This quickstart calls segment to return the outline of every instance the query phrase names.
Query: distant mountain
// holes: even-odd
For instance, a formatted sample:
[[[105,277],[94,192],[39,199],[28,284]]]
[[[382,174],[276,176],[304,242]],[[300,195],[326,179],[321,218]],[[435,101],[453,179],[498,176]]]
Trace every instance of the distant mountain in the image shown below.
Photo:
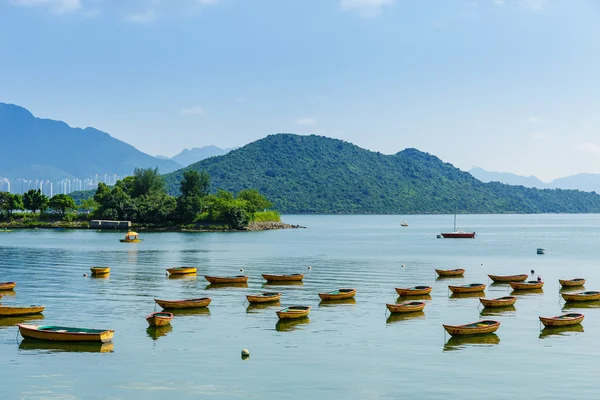
[[[527,187],[538,188],[542,189],[547,187],[547,184],[543,182],[534,176],[527,176],[527,177],[505,172],[495,172],[487,171],[481,168],[475,167],[468,171],[469,173],[482,182],[499,182],[511,185],[521,185]]]
[[[160,171],[166,173],[181,167],[171,160],[161,160],[140,151],[128,144],[112,137],[106,133],[90,127],[84,129],[73,128],[61,121],[37,118],[24,108],[10,104],[0,103],[0,139],[3,152],[0,161],[0,177],[55,180],[66,178],[78,178],[89,177],[99,174],[131,175],[135,167],[158,167]]]
[[[225,149],[212,145],[207,146],[191,148],[192,149],[185,149],[181,152],[170,159],[178,163],[183,166],[187,166],[210,157],[214,156],[223,155],[236,148],[225,148]]]
[[[306,136],[287,134],[275,134],[254,142],[221,156],[211,157],[165,176],[167,186],[172,194],[177,194],[183,171],[191,169],[199,171],[205,170],[211,175],[212,187],[236,192],[248,188],[257,189],[275,203],[275,208],[284,213],[525,213],[569,213],[600,212],[600,195],[567,190],[541,190],[495,183],[484,183],[434,156],[415,149],[407,149],[393,155],[372,152],[343,141],[314,135]]]
[[[162,160],[170,160],[170,158],[165,156],[160,155],[156,155],[155,158]]]
[[[548,183],[548,187],[554,188],[571,189],[575,189],[584,191],[600,193],[600,174],[584,173],[578,174],[553,180],[552,182]]]

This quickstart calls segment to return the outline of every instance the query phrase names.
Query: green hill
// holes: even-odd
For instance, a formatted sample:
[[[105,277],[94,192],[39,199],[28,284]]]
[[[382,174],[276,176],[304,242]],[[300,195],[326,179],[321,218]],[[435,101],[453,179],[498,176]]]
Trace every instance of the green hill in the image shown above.
[[[314,135],[306,136],[287,134],[275,134],[223,155],[204,160],[164,176],[170,193],[176,195],[183,172],[188,169],[205,170],[209,173],[214,187],[234,192],[249,188],[257,189],[275,204],[275,208],[283,213],[543,213],[579,213],[600,212],[600,195],[570,190],[540,190],[494,183],[484,183],[434,156],[414,149],[407,149],[393,155],[372,152],[343,141]]]

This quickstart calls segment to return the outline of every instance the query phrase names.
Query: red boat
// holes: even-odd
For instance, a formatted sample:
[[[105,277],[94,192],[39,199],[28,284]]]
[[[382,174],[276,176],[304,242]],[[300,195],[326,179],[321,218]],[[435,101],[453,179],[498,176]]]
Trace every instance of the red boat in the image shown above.
[[[456,215],[455,213],[454,220],[454,230],[453,232],[441,233],[442,238],[473,238],[477,235],[476,234],[475,232],[471,232],[457,231],[456,228]]]

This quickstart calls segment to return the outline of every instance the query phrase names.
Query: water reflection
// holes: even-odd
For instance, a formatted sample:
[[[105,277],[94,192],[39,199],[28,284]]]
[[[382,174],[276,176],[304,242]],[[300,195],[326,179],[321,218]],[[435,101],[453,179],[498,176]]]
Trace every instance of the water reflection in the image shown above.
[[[513,289],[510,293],[511,296],[515,296],[519,295],[521,296],[528,295],[543,294],[543,289],[541,288],[539,289],[519,290],[520,289],[514,290]]]
[[[448,297],[451,299],[475,298],[481,298],[485,297],[485,294],[482,290],[481,292],[463,293],[453,293]]]
[[[17,324],[35,321],[44,319],[44,315],[40,313],[38,314],[34,314],[22,316],[18,316],[0,317],[0,328],[16,326]]]
[[[600,300],[595,300],[597,301],[583,301],[567,302],[563,305],[562,310],[584,309],[585,308],[600,308]]]
[[[279,300],[276,301],[264,303],[251,303],[247,306],[246,311],[247,313],[251,313],[255,311],[262,310],[266,309],[270,307],[281,307],[281,304]]]
[[[193,281],[197,280],[197,274],[195,273],[191,274],[170,274],[168,275],[168,279],[173,280],[182,280]]]
[[[356,304],[356,299],[354,298],[350,298],[348,299],[327,300],[321,300],[318,305],[320,307],[328,307],[340,305],[352,305]]]
[[[490,347],[496,345],[500,343],[500,339],[494,332],[489,334],[478,335],[464,336],[453,336],[445,343],[443,351],[447,351],[460,350],[470,347]]]
[[[212,283],[208,284],[205,288],[205,290],[219,289],[228,288],[247,288],[248,284],[245,282],[243,283]]]
[[[114,344],[111,342],[106,343],[84,342],[64,342],[42,341],[31,339],[23,339],[19,345],[19,350],[46,350],[50,352],[113,352],[114,348]]]
[[[485,316],[490,316],[501,315],[505,313],[515,312],[517,308],[513,305],[509,305],[511,306],[495,307],[491,307],[483,308],[480,313],[480,315]]]
[[[174,329],[173,328],[170,324],[165,326],[157,327],[148,327],[146,330],[148,336],[154,340],[158,340],[160,337],[165,336]]]
[[[424,319],[426,314],[422,311],[415,311],[417,312],[403,313],[392,313],[388,316],[386,320],[386,324],[391,324],[403,321],[415,319]]]
[[[494,287],[505,288],[510,287],[510,286],[509,282],[491,282],[493,283],[489,284],[490,287]]]
[[[432,298],[430,294],[424,294],[426,295],[406,296],[398,296],[396,300],[396,303],[400,303],[404,301],[413,300],[432,300]]]
[[[456,275],[454,276],[438,276],[435,280],[436,282],[441,281],[455,280],[464,279],[464,276],[460,275]]]
[[[304,284],[304,282],[302,281],[269,281],[262,284],[263,289],[264,288],[270,288],[278,286],[300,286]]]
[[[565,293],[581,291],[585,291],[585,286],[576,286],[572,287],[562,287],[559,291],[559,293]]]
[[[200,308],[196,308],[174,309],[167,309],[166,311],[171,313],[175,316],[210,316],[210,309],[207,307],[204,307]]]
[[[3,296],[14,296],[16,295],[16,291],[11,289],[12,290],[4,290],[0,291],[0,299]]]
[[[568,333],[579,333],[584,332],[584,327],[580,324],[575,325],[560,327],[546,327],[540,331],[539,339],[547,338],[551,336],[568,336]]]
[[[309,325],[310,321],[309,317],[302,317],[304,318],[285,320],[278,320],[275,329],[280,332],[284,332],[293,331],[300,328],[304,325]]]
[[[91,273],[90,278],[96,279],[100,279],[100,280],[109,278],[110,277],[110,273],[107,273],[103,274],[92,274]]]

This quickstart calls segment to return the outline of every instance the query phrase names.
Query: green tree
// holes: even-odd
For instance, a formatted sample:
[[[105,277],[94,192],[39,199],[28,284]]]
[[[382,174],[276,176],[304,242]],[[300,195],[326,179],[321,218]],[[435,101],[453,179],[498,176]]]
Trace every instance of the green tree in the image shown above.
[[[103,205],[107,197],[111,192],[111,188],[107,185],[104,183],[99,183],[97,188],[96,193],[94,196],[94,201],[98,203],[99,205]]]
[[[130,195],[135,198],[141,196],[156,193],[162,193],[165,191],[163,178],[160,176],[158,168],[153,169],[151,168],[136,168],[134,171],[134,176],[133,189]]]
[[[249,213],[253,214],[258,211],[262,211],[267,209],[273,207],[273,203],[269,201],[262,195],[256,190],[252,189],[246,189],[239,192],[238,193],[236,198],[247,202],[246,209]]]
[[[189,170],[184,172],[180,187],[181,195],[185,197],[190,196],[195,196],[204,197],[208,195],[210,191],[210,178],[206,171],[199,172],[194,170]]]
[[[99,207],[100,205],[96,201],[94,198],[87,198],[89,199],[82,200],[80,205],[78,208],[83,211],[89,211],[92,213],[96,211]]]
[[[63,216],[67,211],[75,209],[76,205],[74,199],[68,195],[64,194],[58,194],[54,196],[49,200],[49,207],[56,211],[60,211]]]
[[[14,210],[23,210],[24,208],[23,203],[22,196],[18,194],[13,194],[6,192],[0,192],[0,211],[4,211],[6,213],[6,217],[10,217]]]
[[[47,196],[41,193],[40,189],[34,190],[36,189],[32,189],[27,192],[23,194],[23,200],[24,208],[30,211],[35,214],[38,209],[42,212],[48,207],[49,200]]]

